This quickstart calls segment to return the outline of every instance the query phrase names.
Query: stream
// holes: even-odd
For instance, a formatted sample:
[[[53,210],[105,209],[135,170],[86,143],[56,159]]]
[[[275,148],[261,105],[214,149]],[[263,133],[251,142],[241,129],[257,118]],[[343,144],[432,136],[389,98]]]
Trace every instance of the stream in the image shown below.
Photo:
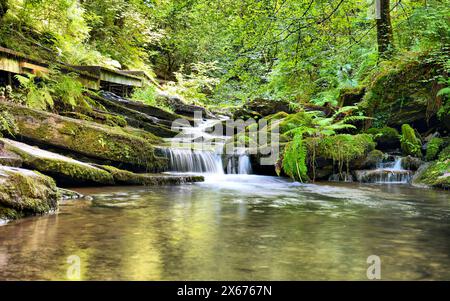
[[[381,259],[381,276],[382,280],[450,279],[450,192],[414,188],[395,175],[403,172],[400,159],[390,165],[384,165],[373,171],[371,184],[328,182],[316,184],[302,184],[278,177],[252,175],[250,160],[244,151],[238,150],[224,162],[220,154],[207,150],[190,150],[182,147],[206,139],[215,139],[217,149],[221,149],[227,138],[203,132],[215,122],[207,121],[196,127],[188,128],[170,141],[182,145],[161,150],[168,159],[170,173],[200,173],[206,178],[204,182],[176,186],[144,187],[103,187],[74,189],[92,199],[63,201],[57,214],[27,218],[0,227],[0,279],[59,280],[71,279],[68,274],[75,257],[79,262],[79,279],[88,280],[367,280],[368,256],[375,255]]]
[[[366,280],[367,257],[374,254],[381,258],[381,279],[450,279],[450,196],[449,192],[413,188],[407,185],[389,185],[345,183],[301,184],[280,178],[251,175],[209,174],[203,183],[166,187],[109,187],[76,189],[82,193],[92,195],[92,200],[70,200],[62,203],[58,214],[23,219],[0,227],[0,279],[67,279],[68,257],[74,255],[79,256],[81,265],[81,279],[86,280],[311,280],[323,279],[344,280],[357,279]]]

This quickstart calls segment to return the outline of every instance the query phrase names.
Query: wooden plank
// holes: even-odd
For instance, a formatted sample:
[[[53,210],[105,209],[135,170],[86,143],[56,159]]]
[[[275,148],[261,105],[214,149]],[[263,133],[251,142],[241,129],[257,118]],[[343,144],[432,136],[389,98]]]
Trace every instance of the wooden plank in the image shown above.
[[[20,62],[19,64],[21,71],[20,73],[31,73],[37,75],[40,73],[44,73],[47,74],[49,73],[49,69],[45,67],[30,63],[26,62]]]
[[[18,74],[21,72],[21,69],[18,61],[17,60],[6,57],[0,57],[0,70],[9,72],[13,73]]]

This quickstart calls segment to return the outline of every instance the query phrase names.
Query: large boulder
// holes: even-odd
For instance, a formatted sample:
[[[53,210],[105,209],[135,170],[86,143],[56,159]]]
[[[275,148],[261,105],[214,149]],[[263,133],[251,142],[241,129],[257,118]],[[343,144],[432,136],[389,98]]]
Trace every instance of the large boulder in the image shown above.
[[[431,127],[436,127],[443,124],[438,122],[436,115],[442,102],[442,96],[436,95],[442,86],[437,79],[441,76],[446,76],[446,72],[442,62],[436,59],[433,55],[423,54],[411,54],[407,60],[400,61],[386,62],[378,68],[367,88],[367,92],[359,106],[365,110],[367,116],[375,117],[374,122],[396,128],[400,128],[402,124],[409,124],[421,132],[425,132]]]
[[[18,135],[16,136],[41,144],[55,147],[84,155],[88,157],[105,161],[114,165],[124,165],[136,169],[150,171],[164,170],[167,163],[167,159],[155,155],[154,150],[154,145],[162,143],[162,139],[147,132],[145,138],[133,134],[129,131],[118,127],[111,127],[87,121],[74,119],[17,105],[4,103],[0,103],[0,110],[7,109],[15,118],[18,129]]]
[[[21,157],[24,167],[39,171],[40,172],[54,178],[58,184],[68,186],[87,185],[95,184],[110,185],[115,183],[113,177],[109,172],[80,161],[34,147],[30,146],[26,144],[3,138],[0,141],[3,144],[5,149]]]
[[[241,119],[246,120],[251,118],[255,119],[259,119],[263,117],[278,113],[279,112],[294,113],[294,110],[290,107],[288,102],[284,101],[280,101],[261,99],[256,99],[246,103],[241,107],[235,110],[233,117],[235,119]]]
[[[201,106],[189,104],[185,103],[180,97],[168,94],[164,92],[159,92],[156,97],[158,102],[163,103],[171,108],[177,114],[193,118],[196,111],[197,112],[201,112],[204,118],[216,118],[210,111],[205,108]]]
[[[413,184],[420,186],[429,186],[437,188],[450,189],[450,146],[447,146],[439,155],[438,160],[434,161],[423,164],[416,173],[413,180]]]
[[[5,221],[19,218],[25,216],[48,213],[48,212],[56,210],[58,205],[59,193],[54,181],[50,178],[37,172],[18,168],[3,166],[0,165],[0,223]]]

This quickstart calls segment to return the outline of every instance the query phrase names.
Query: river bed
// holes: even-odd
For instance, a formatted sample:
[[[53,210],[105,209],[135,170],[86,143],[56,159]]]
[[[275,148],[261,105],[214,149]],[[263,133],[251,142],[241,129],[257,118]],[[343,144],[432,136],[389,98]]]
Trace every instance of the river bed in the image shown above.
[[[0,227],[0,279],[66,280],[74,256],[80,259],[80,279],[85,280],[367,280],[368,256],[375,255],[381,259],[381,278],[401,280],[450,279],[450,192],[415,188],[408,185],[386,185],[343,183],[299,184],[281,178],[251,175],[206,175],[206,182],[176,186],[152,187],[109,187],[76,189],[82,193],[92,195],[92,200],[63,201],[58,214],[22,219]]]

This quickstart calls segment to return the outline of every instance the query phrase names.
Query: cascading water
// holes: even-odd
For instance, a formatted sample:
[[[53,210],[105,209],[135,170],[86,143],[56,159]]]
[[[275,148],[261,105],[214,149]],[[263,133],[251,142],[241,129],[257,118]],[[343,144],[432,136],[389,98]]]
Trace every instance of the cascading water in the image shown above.
[[[227,169],[227,174],[250,174],[252,173],[252,169],[251,165],[250,158],[243,150],[239,150],[233,155],[228,158],[227,166],[226,171]]]
[[[224,173],[221,156],[213,152],[205,151],[198,151],[187,149],[173,149],[169,148],[164,150],[166,156],[169,160],[169,171],[178,172],[185,172],[208,173],[222,174]]]
[[[209,131],[221,120],[205,120],[194,126],[181,125],[174,128],[182,131],[177,137],[166,139],[173,147],[162,149],[162,154],[169,159],[169,171],[174,172],[188,172],[203,173],[224,174],[224,166],[228,174],[251,174],[251,169],[250,158],[244,151],[238,150],[229,158],[226,166],[223,164],[221,152],[225,143],[230,137],[212,133]],[[202,150],[206,143],[210,146],[209,150]]]
[[[396,184],[405,184],[410,182],[413,174],[412,171],[408,170],[402,168],[402,157],[396,157],[395,161],[385,162],[380,162],[375,170],[363,170],[355,171],[355,174],[358,181],[368,183],[373,183]]]

